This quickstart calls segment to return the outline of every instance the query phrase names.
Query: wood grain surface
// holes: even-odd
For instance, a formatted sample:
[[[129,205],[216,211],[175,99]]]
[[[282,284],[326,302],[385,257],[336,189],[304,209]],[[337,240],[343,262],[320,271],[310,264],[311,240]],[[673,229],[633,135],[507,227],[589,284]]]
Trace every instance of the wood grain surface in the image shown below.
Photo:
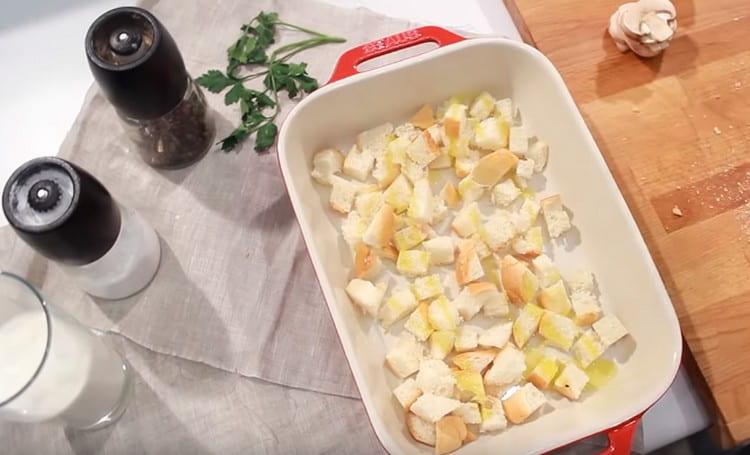
[[[524,39],[547,55],[561,73],[580,108],[641,229],[676,308],[685,339],[720,418],[725,431],[735,444],[750,438],[750,0],[675,0],[678,18],[678,33],[665,53],[653,59],[640,59],[632,53],[620,53],[606,33],[609,17],[621,2],[610,0],[504,0]],[[672,213],[676,206],[683,216]]]

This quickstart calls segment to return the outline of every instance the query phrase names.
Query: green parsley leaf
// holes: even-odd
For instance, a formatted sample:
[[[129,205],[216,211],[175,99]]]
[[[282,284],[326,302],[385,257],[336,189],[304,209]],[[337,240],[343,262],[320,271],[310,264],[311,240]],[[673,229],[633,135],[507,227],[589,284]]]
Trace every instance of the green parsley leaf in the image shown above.
[[[278,132],[277,126],[273,123],[269,122],[259,128],[256,135],[256,139],[255,150],[259,152],[266,150],[271,147],[274,143]]]
[[[246,90],[242,83],[238,82],[228,91],[225,95],[224,101],[226,105],[230,105],[236,103],[241,99],[245,98],[246,94],[245,95]]]
[[[236,81],[218,70],[213,69],[208,71],[196,79],[197,83],[213,93],[219,93],[227,87],[234,84]]]

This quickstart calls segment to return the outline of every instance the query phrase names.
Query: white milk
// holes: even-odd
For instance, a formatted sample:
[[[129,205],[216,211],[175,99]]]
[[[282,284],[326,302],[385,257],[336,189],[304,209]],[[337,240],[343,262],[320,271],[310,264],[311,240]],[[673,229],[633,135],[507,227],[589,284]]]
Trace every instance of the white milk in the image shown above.
[[[0,418],[28,422],[36,422],[59,418],[67,424],[77,428],[92,427],[121,407],[126,385],[126,369],[120,357],[93,332],[50,310],[52,332],[50,350],[42,369],[27,390],[0,409]],[[17,391],[27,383],[38,367],[46,342],[46,327],[44,312],[38,310],[19,314],[0,322],[0,401],[4,400]]]

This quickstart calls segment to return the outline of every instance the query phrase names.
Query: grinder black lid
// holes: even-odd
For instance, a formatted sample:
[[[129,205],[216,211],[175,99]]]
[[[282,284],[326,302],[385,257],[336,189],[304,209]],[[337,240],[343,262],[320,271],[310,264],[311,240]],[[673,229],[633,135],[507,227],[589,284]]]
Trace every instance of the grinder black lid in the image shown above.
[[[119,235],[121,222],[119,208],[104,186],[90,174],[76,165],[56,157],[46,157],[32,160],[24,164],[13,173],[5,186],[2,196],[3,211],[10,224],[21,238],[33,248],[50,259],[73,265],[89,264],[100,258],[110,250]]]
[[[94,21],[87,32],[85,45],[88,62],[94,77],[104,93],[117,110],[128,117],[139,119],[155,119],[171,111],[182,99],[187,89],[188,77],[183,60],[175,42],[163,25],[148,11],[135,7],[122,7],[108,11]]]

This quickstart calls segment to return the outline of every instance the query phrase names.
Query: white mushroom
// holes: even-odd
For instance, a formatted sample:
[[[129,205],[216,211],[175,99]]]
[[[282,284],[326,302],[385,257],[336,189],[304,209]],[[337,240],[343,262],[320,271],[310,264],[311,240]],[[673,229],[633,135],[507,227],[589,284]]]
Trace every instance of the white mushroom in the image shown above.
[[[640,0],[636,2],[626,3],[619,7],[611,17],[608,30],[619,50],[625,53],[628,49],[643,57],[654,57],[668,47],[670,41],[674,36],[677,26],[675,6],[668,0]]]

